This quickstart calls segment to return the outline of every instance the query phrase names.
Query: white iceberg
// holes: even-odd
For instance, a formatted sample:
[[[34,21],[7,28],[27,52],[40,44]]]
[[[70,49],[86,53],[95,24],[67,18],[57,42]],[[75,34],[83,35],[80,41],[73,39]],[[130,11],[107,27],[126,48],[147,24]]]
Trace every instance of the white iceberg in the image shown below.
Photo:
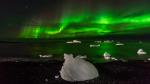
[[[139,49],[137,52],[138,55],[143,55],[148,54],[144,51],[142,50],[144,49]]]
[[[75,40],[73,40],[73,43],[81,43],[81,41]]]
[[[118,59],[114,57],[111,57],[111,60],[117,61]]]
[[[103,54],[104,58],[104,59],[108,60],[112,57],[111,56],[108,52],[106,52]]]
[[[123,43],[119,42],[116,43],[117,46],[120,46],[125,45]]]
[[[48,54],[50,55],[41,55],[40,53],[39,57],[42,58],[50,58],[54,55]]]
[[[65,42],[68,44],[74,43],[71,41],[67,41],[69,42]]]
[[[55,79],[59,78],[59,75],[55,75]]]
[[[150,58],[146,59],[149,61],[150,61]]]
[[[71,41],[65,42],[69,44],[77,43],[81,43],[81,41],[75,40]]]
[[[97,69],[94,67],[94,65],[89,62],[86,61],[78,57],[73,58],[73,55],[71,54],[64,54],[64,57],[65,61],[62,67],[60,72],[61,78],[67,81],[71,81],[72,82],[77,81],[81,81],[90,80],[95,78],[99,76]]]
[[[89,47],[100,47],[100,44],[96,45],[91,45],[93,44],[89,45]]]

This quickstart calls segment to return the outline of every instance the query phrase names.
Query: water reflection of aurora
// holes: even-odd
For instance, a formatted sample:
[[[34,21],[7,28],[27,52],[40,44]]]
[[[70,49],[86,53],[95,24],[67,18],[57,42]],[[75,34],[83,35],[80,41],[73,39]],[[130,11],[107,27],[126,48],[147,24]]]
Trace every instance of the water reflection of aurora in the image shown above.
[[[115,44],[119,41],[115,41],[110,43],[104,42],[100,43],[96,43],[91,40],[92,41],[82,41],[82,43],[80,44],[68,44],[64,43],[67,41],[63,40],[59,40],[61,41],[52,41],[40,43],[32,43],[29,45],[24,46],[26,47],[22,47],[26,50],[24,51],[22,51],[21,55],[18,56],[30,56],[32,58],[39,58],[39,55],[53,55],[53,57],[49,59],[63,60],[63,57],[64,53],[73,54],[75,56],[81,55],[82,56],[86,55],[88,60],[95,62],[106,62],[106,61],[103,56],[106,51],[108,53],[112,56],[110,57],[114,57],[118,59],[131,60],[145,60],[150,57],[150,45],[149,43],[150,41],[144,41],[141,43],[140,43],[137,41],[133,41],[125,40],[120,42],[124,44],[125,45],[117,45]],[[137,54],[137,52],[139,49],[143,49],[148,54],[141,56]],[[92,47],[88,46],[91,44],[96,45],[100,44],[100,46],[98,47]],[[13,47],[9,49],[12,50],[13,48]],[[19,50],[22,50],[20,49],[16,48]],[[9,55],[12,56],[12,54]]]

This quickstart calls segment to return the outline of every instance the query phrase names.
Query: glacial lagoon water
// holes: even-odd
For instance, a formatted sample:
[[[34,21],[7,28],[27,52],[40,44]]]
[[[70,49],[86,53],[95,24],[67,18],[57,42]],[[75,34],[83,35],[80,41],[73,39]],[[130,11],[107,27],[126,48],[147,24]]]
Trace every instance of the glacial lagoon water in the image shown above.
[[[75,40],[75,42],[72,41],[74,40],[50,40],[52,41],[36,42],[14,42],[0,43],[0,56],[1,60],[5,59],[9,60],[14,59],[22,60],[26,59],[37,60],[58,60],[63,61],[63,54],[65,53],[72,54],[75,56],[86,56],[86,59],[93,62],[99,63],[104,62],[108,62],[109,60],[104,59],[103,53],[108,52],[111,56],[111,57],[115,58],[119,60],[145,60],[149,58],[150,56],[150,41],[148,40],[144,41],[136,40]],[[140,48],[141,49],[147,54],[142,55],[138,55],[137,52]]]

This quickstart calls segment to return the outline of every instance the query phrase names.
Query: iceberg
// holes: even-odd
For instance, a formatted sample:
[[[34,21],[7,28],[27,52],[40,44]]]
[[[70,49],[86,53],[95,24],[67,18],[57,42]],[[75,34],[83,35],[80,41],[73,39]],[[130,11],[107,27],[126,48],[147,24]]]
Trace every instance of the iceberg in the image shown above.
[[[76,57],[74,58],[72,54],[64,54],[64,58],[65,60],[62,67],[60,71],[60,74],[61,78],[67,81],[75,82],[76,81],[84,81],[93,79],[98,77],[99,75],[98,71],[95,67],[94,65],[87,61],[85,61],[85,60],[78,57]]]
[[[89,45],[89,47],[100,47],[100,44],[96,45],[91,45],[93,44]]]
[[[142,50],[144,49],[139,49],[137,52],[138,55],[143,55],[148,54],[144,51]]]
[[[116,45],[119,46],[125,45],[123,43],[117,42]]]
[[[50,58],[54,55],[48,54],[50,55],[41,55],[40,53],[39,57],[42,58]]]
[[[106,52],[103,54],[104,58],[104,59],[108,60],[112,57],[110,57],[111,55],[107,52]]]
[[[75,40],[71,41],[65,42],[69,44],[77,43],[81,43],[81,41]]]

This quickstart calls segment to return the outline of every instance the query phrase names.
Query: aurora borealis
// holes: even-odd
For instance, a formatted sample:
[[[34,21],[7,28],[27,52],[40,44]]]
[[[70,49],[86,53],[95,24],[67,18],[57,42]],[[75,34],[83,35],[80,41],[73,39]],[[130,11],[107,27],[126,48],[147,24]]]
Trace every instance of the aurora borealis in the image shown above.
[[[14,9],[12,11],[5,15],[5,17],[9,16],[9,19],[4,22],[12,25],[9,25],[9,26],[1,23],[2,27],[6,27],[5,28],[1,28],[1,37],[7,37],[28,38],[59,38],[76,37],[101,36],[122,35],[137,35],[150,34],[150,31],[146,31],[150,29],[150,10],[149,3],[150,1],[146,0],[131,0],[133,1],[127,0],[124,1],[120,0],[60,0],[49,0],[51,1],[46,0],[42,1],[43,0],[36,0],[19,2],[19,0],[15,0],[14,4],[8,4],[10,9],[4,8],[2,9],[9,11],[13,5]],[[4,5],[7,5],[7,0],[6,0]],[[6,35],[7,32],[11,33],[9,34],[11,35]],[[17,13],[22,10],[23,10],[22,13]],[[17,14],[15,15],[10,15],[12,14]],[[19,16],[19,20],[17,19]],[[18,26],[13,26],[16,25]]]
[[[58,26],[55,28],[51,27],[39,26],[30,26],[25,28],[22,33],[21,32],[22,37],[29,38],[27,37],[39,38],[43,36],[41,35],[45,35],[42,37],[48,37],[48,38],[54,35],[56,35],[56,36],[60,34],[60,36],[62,32],[62,34],[66,34],[64,35],[65,38],[65,35],[68,36],[72,36],[69,34],[75,35],[73,36],[77,36],[79,32],[80,33],[83,33],[78,36],[83,35],[93,34],[98,35],[105,35],[110,34],[114,32],[117,32],[124,31],[123,33],[127,31],[131,31],[139,29],[144,29],[142,28],[149,27],[150,25],[150,15],[141,15],[143,16],[131,17],[125,18],[121,18],[117,20],[118,19],[114,18],[111,20],[106,16],[105,16],[101,18],[96,21],[90,22],[92,23],[88,22],[89,23],[82,26],[82,21],[81,23],[79,22],[75,23],[77,25],[73,25],[74,23],[70,23],[70,21],[67,22],[69,23],[60,23],[60,26]],[[122,24],[124,25],[119,28],[115,27],[118,25],[122,25]]]

